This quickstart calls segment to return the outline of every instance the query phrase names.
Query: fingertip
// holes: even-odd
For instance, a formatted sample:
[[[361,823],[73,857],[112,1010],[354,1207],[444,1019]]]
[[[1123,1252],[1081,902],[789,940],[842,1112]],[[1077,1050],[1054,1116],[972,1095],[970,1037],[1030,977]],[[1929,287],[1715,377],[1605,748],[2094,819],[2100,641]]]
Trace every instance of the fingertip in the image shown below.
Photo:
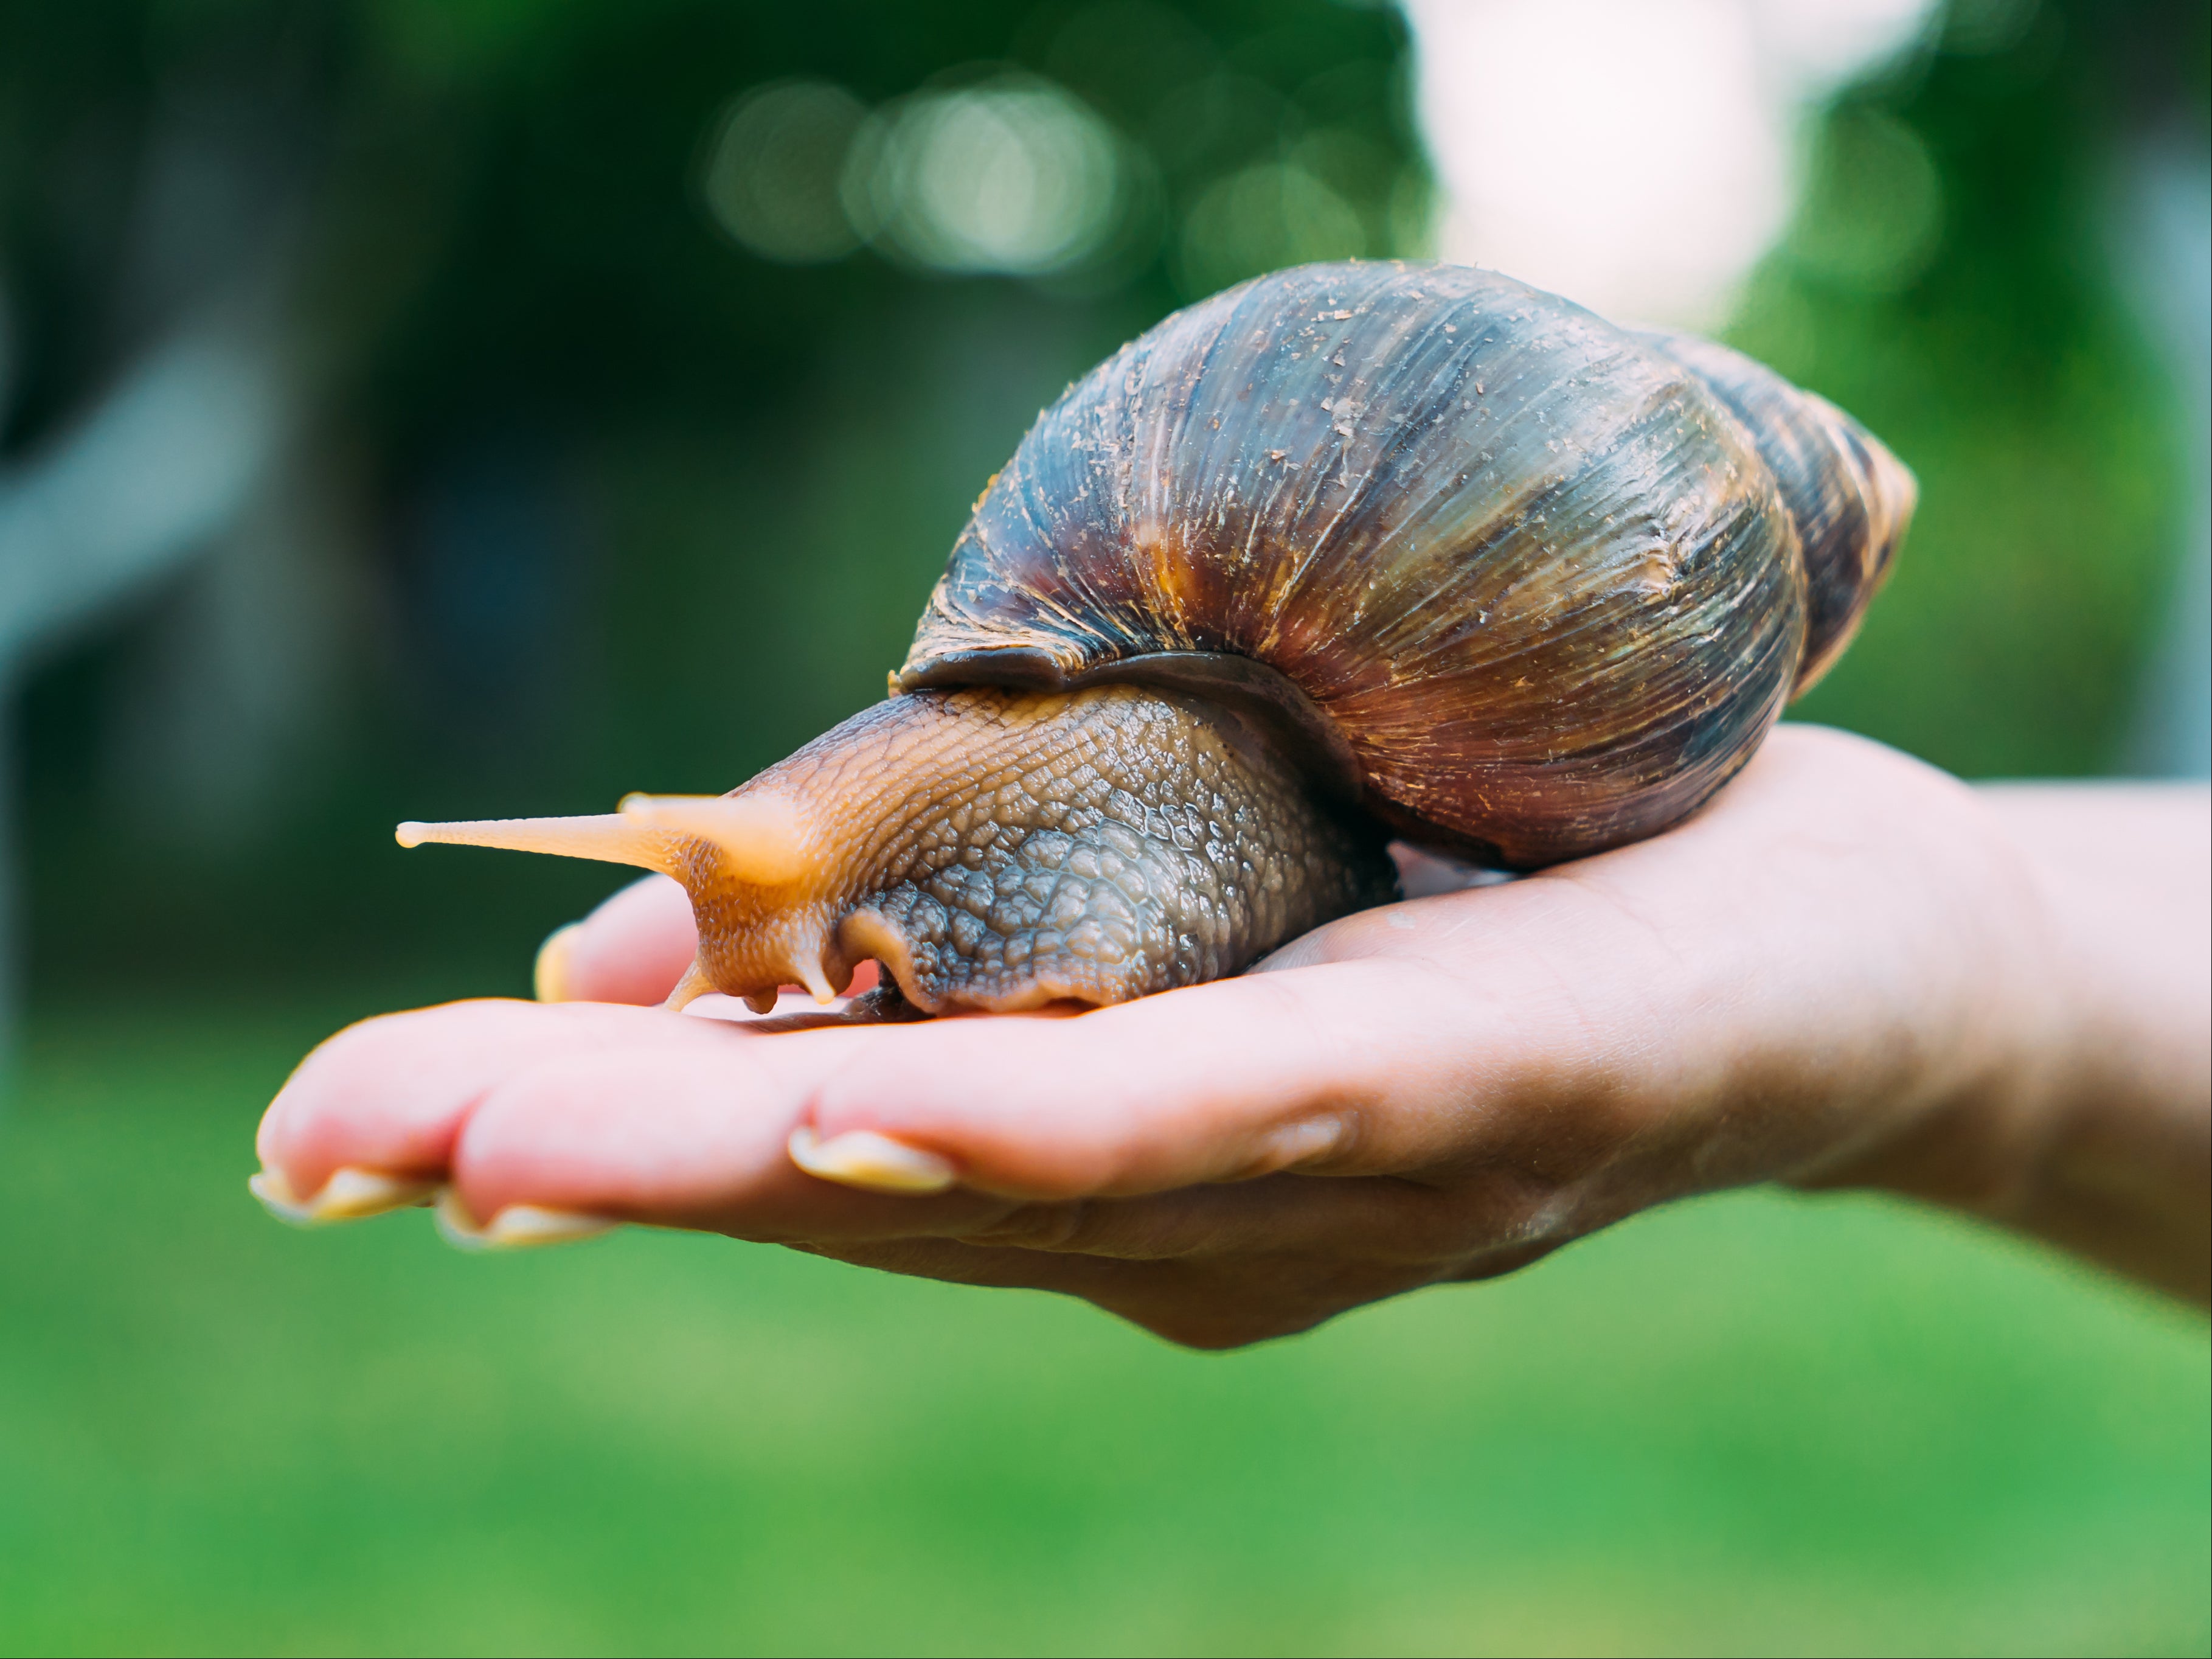
[[[528,1204],[512,1205],[495,1212],[488,1221],[478,1222],[458,1192],[450,1186],[438,1190],[433,1207],[435,1230],[453,1247],[469,1253],[511,1251],[581,1242],[611,1233],[624,1223],[614,1217]]]
[[[611,1040],[609,1025],[641,1017],[631,1010],[544,1008],[518,1001],[489,1000],[448,1004],[362,1021],[333,1034],[305,1057],[272,1100],[256,1133],[256,1149],[264,1169],[279,1169],[300,1192],[318,1192],[335,1168],[347,1164],[381,1170],[434,1170],[442,1168],[455,1128],[486,1083],[520,1056],[537,1057]]]
[[[424,1177],[345,1166],[335,1169],[313,1193],[302,1193],[281,1166],[270,1165],[248,1178],[248,1192],[275,1217],[294,1226],[310,1227],[366,1219],[428,1202],[439,1183]]]

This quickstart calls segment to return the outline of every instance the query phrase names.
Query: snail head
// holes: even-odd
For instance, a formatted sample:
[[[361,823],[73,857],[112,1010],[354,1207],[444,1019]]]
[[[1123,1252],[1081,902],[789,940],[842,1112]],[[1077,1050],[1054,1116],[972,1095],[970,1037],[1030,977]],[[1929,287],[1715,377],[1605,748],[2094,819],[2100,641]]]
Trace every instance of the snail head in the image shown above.
[[[687,889],[701,926],[702,958],[673,993],[670,1003],[679,1008],[718,983],[703,960],[713,950],[722,982],[766,986],[748,998],[761,1011],[772,1005],[780,983],[799,982],[825,1003],[849,984],[852,969],[826,938],[824,887],[835,882],[836,863],[803,804],[781,791],[750,788],[720,796],[630,795],[609,814],[398,825],[395,838],[404,848],[434,843],[538,852],[629,865],[673,877]]]
[[[1239,970],[1285,938],[1395,890],[1380,829],[1314,796],[1292,760],[1231,712],[1183,693],[1117,684],[1058,693],[987,687],[902,693],[861,712],[732,794],[717,797],[631,796],[611,815],[399,826],[401,845],[437,842],[559,854],[633,865],[675,877],[690,894],[699,938],[698,959],[669,1000],[677,1007],[710,990],[744,997],[758,1012],[773,1008],[780,985],[799,983],[824,1003],[846,989],[860,961],[876,959],[915,1008],[1019,1009],[1066,999],[1102,1004]]]

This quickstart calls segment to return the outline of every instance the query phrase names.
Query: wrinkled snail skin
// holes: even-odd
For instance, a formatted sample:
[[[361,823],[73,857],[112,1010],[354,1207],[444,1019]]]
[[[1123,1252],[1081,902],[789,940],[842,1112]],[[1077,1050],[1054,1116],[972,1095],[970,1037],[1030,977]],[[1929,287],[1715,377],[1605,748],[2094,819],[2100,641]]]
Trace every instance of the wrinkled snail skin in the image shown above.
[[[817,957],[831,985],[842,990],[857,961],[878,959],[915,1006],[935,1013],[958,1006],[1012,1011],[1066,998],[1101,1004],[1237,973],[1263,952],[1338,915],[1394,897],[1395,875],[1379,831],[1319,796],[1263,733],[1190,698],[1133,686],[1109,686],[1064,693],[1022,693],[992,688],[901,696],[866,711],[747,785],[799,802],[815,857],[787,892],[712,876],[715,850],[699,843],[690,881],[706,980],[749,991],[812,976],[799,970]]]
[[[1231,973],[1322,921],[1394,896],[1385,835],[1530,869],[1650,836],[1688,815],[1747,761],[1789,698],[1834,660],[1886,570],[1913,506],[1911,475],[1846,416],[1727,349],[1681,337],[1633,333],[1496,273],[1451,266],[1356,263],[1302,267],[1258,279],[1170,317],[1068,388],[985,490],[926,609],[891,695],[723,798],[630,802],[611,817],[402,827],[401,838],[528,848],[629,863],[675,875],[692,894],[701,955],[672,1003],[714,988],[766,1006],[792,980],[827,998],[873,957],[918,1009],[1023,1009],[1063,998],[1103,1004]]]

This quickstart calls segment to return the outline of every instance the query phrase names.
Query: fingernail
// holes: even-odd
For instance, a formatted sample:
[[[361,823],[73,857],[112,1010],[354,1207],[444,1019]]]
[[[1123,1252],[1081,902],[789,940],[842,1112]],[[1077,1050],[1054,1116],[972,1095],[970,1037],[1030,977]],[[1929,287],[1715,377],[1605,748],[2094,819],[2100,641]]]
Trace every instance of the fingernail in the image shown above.
[[[436,1226],[442,1237],[457,1248],[472,1251],[507,1250],[580,1241],[614,1230],[620,1223],[606,1217],[550,1207],[526,1205],[511,1205],[499,1211],[489,1223],[479,1226],[450,1186],[439,1191],[434,1207]]]
[[[1247,1175],[1257,1176],[1304,1166],[1326,1158],[1337,1150],[1346,1138],[1346,1125],[1340,1116],[1323,1116],[1279,1125],[1265,1135]]]
[[[556,1003],[568,1000],[568,961],[582,923],[571,923],[556,930],[541,944],[533,966],[533,995],[540,1003]]]
[[[942,1156],[872,1131],[851,1131],[822,1141],[812,1128],[802,1125],[793,1131],[787,1144],[790,1158],[800,1169],[818,1178],[866,1190],[904,1194],[927,1194],[945,1191],[956,1183],[954,1165]]]
[[[335,1170],[313,1199],[301,1199],[281,1170],[267,1168],[249,1178],[249,1190],[275,1217],[294,1225],[308,1226],[364,1218],[420,1204],[436,1191],[435,1181],[347,1166]]]
[[[1340,1119],[1331,1116],[1311,1119],[1283,1125],[1269,1137],[1270,1150],[1287,1164],[1302,1162],[1324,1155],[1334,1150],[1344,1138],[1345,1125]]]

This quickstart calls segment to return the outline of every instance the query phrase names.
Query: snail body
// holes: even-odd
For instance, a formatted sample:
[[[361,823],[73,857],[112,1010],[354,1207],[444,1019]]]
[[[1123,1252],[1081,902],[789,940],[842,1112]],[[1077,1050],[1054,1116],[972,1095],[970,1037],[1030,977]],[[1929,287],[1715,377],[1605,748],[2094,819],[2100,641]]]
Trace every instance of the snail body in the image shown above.
[[[1726,348],[1681,337],[1634,333],[1497,273],[1453,266],[1356,263],[1301,267],[1255,280],[1169,318],[1069,387],[985,490],[923,614],[890,696],[723,798],[633,799],[610,817],[402,827],[401,838],[521,847],[629,862],[678,876],[692,894],[701,956],[675,1000],[714,988],[767,1006],[787,981],[830,995],[872,956],[917,1009],[1024,1008],[1064,997],[1100,1004],[1235,973],[1299,931],[1393,894],[1389,835],[1503,868],[1530,869],[1650,836],[1691,814],[1747,762],[1784,705],[1838,655],[1887,566],[1913,506],[1911,474],[1846,416]]]

